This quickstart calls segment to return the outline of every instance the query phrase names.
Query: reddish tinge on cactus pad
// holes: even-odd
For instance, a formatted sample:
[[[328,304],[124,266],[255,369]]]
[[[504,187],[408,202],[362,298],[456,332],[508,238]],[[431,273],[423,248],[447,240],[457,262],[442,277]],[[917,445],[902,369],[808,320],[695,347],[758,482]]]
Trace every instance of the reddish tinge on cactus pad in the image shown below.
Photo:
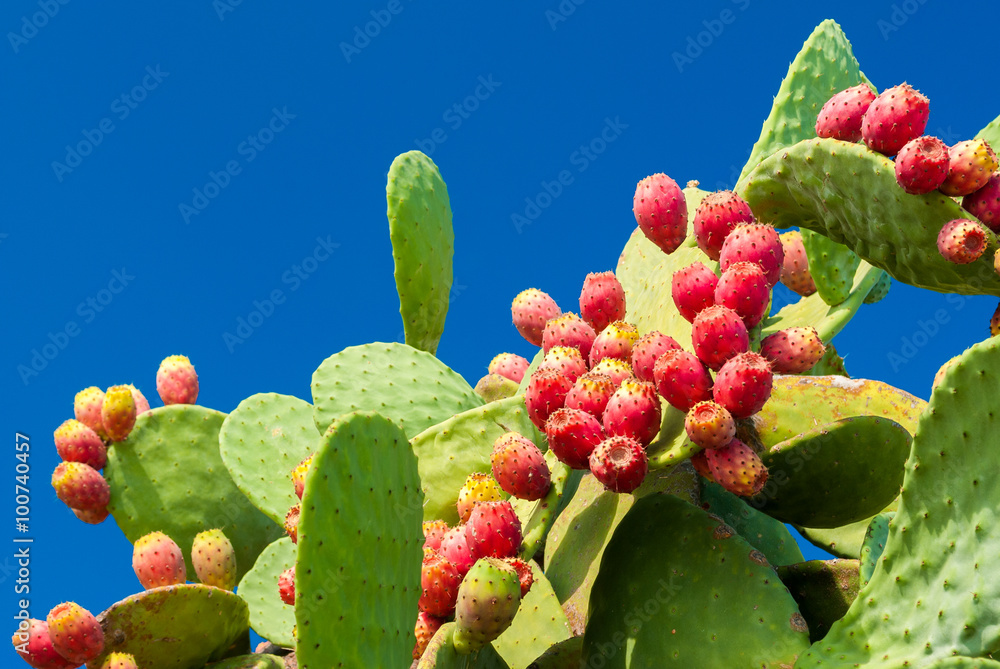
[[[518,294],[512,302],[511,310],[513,323],[520,334],[530,343],[536,346],[542,346],[542,333],[548,321],[559,316],[561,311],[555,300],[546,293],[534,288],[529,288]]]
[[[633,202],[633,212],[638,225],[646,237],[666,253],[670,254],[677,249],[687,236],[687,204],[682,191],[674,180],[662,173],[658,173],[647,177],[637,184]]]

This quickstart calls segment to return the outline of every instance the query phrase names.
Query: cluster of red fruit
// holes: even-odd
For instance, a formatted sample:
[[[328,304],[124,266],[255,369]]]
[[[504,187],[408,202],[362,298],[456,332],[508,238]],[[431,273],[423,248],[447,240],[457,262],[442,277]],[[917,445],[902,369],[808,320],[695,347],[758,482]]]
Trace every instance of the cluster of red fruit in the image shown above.
[[[985,139],[962,140],[950,148],[939,138],[923,134],[929,118],[929,99],[905,83],[888,89],[876,96],[869,86],[862,84],[837,93],[824,105],[817,119],[815,129],[818,136],[850,142],[862,141],[869,149],[889,157],[895,156],[894,170],[897,182],[908,194],[925,194],[937,190],[951,197],[962,197],[962,206],[995,233],[1000,231],[1000,176],[997,157]],[[980,258],[988,244],[988,232],[971,219],[950,220],[942,226],[937,242],[939,251],[950,263],[967,264]]]
[[[36,669],[72,669],[97,658],[104,651],[104,634],[99,622],[92,613],[73,602],[64,602],[51,609],[46,620],[29,619],[21,621],[17,632],[13,635],[12,642],[17,652],[28,664]],[[134,656],[120,653],[111,653],[102,667],[110,669],[136,669]]]

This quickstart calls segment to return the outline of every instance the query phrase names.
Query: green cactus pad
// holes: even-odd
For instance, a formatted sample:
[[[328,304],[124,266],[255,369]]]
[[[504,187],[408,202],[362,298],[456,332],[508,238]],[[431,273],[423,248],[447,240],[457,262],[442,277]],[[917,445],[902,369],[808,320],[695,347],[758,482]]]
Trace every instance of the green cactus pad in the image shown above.
[[[265,547],[284,533],[283,529],[257,509],[236,486],[220,456],[219,433],[226,414],[196,405],[177,404],[157,408],[140,415],[129,437],[109,450],[104,475],[111,489],[109,509],[128,540],[132,542],[153,531],[162,531],[171,537],[184,551],[188,580],[197,580],[190,558],[193,539],[202,530],[217,528],[222,530],[234,545],[239,579],[245,574]]]
[[[206,665],[205,669],[285,669],[286,665],[283,657],[267,654],[254,653],[249,655],[244,655]]]
[[[605,551],[593,588],[582,654],[587,666],[603,666],[609,669],[669,667],[789,667],[808,646],[808,629],[793,599],[764,556],[720,520],[697,507],[668,494],[657,494],[638,500],[618,526]]]
[[[395,268],[395,277],[406,344],[434,355],[443,332],[453,278],[454,233],[452,226],[452,213],[446,186],[435,163],[423,153],[413,150],[396,157],[390,167],[386,189],[387,211]]]
[[[555,518],[555,514],[562,506],[562,497],[571,477],[578,481],[583,471],[573,470],[557,459],[550,450],[545,455],[545,460],[550,472],[550,489],[542,499],[531,501],[514,498],[509,499],[522,525],[522,543],[518,553],[522,560],[531,560],[538,548],[544,540]]]
[[[334,422],[322,440],[305,487],[300,520],[296,579],[297,658],[301,669],[316,669],[340,666],[361,667],[398,667],[409,661],[414,643],[414,618],[420,593],[420,569],[424,539],[421,526],[422,497],[416,459],[403,431],[389,420],[375,413],[352,413]]]
[[[767,515],[756,510],[742,499],[730,493],[714,482],[702,481],[701,508],[718,517],[735,530],[752,546],[763,553],[771,565],[779,566],[802,562],[804,558],[795,540],[783,524]]]
[[[648,466],[651,471],[675,466],[686,460],[701,449],[688,438],[684,425],[685,414],[661,399],[661,424],[660,431],[646,449],[649,460]]]
[[[809,527],[831,528],[862,520],[880,511],[898,495],[903,475],[903,465],[910,452],[911,436],[901,425],[884,417],[856,416],[814,428],[769,448],[760,457],[769,470],[768,480],[761,492],[749,501],[754,507],[781,521]]]
[[[758,217],[771,221],[778,227],[798,226],[820,232],[835,241],[847,244],[867,262],[888,272],[893,278],[915,286],[941,292],[1000,295],[1000,278],[992,267],[993,255],[998,246],[994,234],[988,233],[989,242],[986,252],[976,262],[960,265],[945,260],[937,250],[937,236],[943,225],[951,220],[970,216],[955,200],[937,191],[924,195],[908,194],[896,184],[893,161],[860,145],[829,139],[811,139],[782,150],[763,161],[740,184],[740,191]]]
[[[1000,540],[1000,529],[994,519],[1000,498],[992,475],[1000,465],[1000,451],[993,447],[997,442],[996,379],[1000,377],[1000,338],[993,337],[970,348],[948,370],[932,394],[928,410],[922,414],[907,463],[899,507],[891,524],[881,564],[846,615],[801,659],[801,666],[835,666],[898,667],[907,662],[920,667],[951,656],[980,657],[1000,649],[997,622],[1000,617],[1000,582],[992,568]]]
[[[814,642],[824,637],[834,622],[842,618],[858,594],[859,560],[834,559],[832,560],[816,560],[778,567],[777,573],[798,604],[801,613],[808,623],[810,635],[810,640]]]
[[[344,414],[355,411],[376,411],[398,425],[411,437],[457,413],[481,406],[483,401],[460,375],[453,371],[432,355],[403,344],[393,343],[373,343],[347,348],[323,361],[312,377],[312,388],[315,422],[320,431],[325,431],[332,421]]]
[[[803,374],[810,376],[841,376],[851,378],[845,367],[844,359],[837,352],[834,346],[828,343],[826,346],[826,351],[823,357],[815,364],[813,368]],[[883,276],[887,276],[883,271]]]
[[[817,288],[817,292],[826,304],[834,306],[844,302],[851,293],[855,274],[860,264],[861,260],[851,249],[811,230],[802,229],[801,236],[808,260],[811,275]]]
[[[572,636],[568,621],[552,588],[539,566],[534,561],[530,562],[534,581],[528,594],[522,599],[517,613],[510,627],[491,643],[511,669],[525,669],[543,652],[554,644],[567,640]]]
[[[520,433],[543,449],[547,443],[531,422],[525,409],[523,397],[515,396],[455,415],[415,436],[411,440],[414,452],[418,459],[422,489],[425,499],[424,520],[445,520],[451,524],[459,522],[456,506],[458,493],[469,474],[476,472],[491,473],[490,462],[494,441],[509,429]]]
[[[283,537],[270,545],[261,553],[253,567],[240,582],[237,592],[247,603],[250,611],[250,625],[258,635],[276,645],[287,647],[294,647],[295,643],[293,632],[295,621],[294,607],[285,604],[280,598],[278,584],[280,575],[286,570],[296,565],[296,547],[289,537]]]
[[[781,149],[816,136],[815,125],[822,106],[836,93],[864,82],[869,83],[861,72],[850,43],[837,23],[828,19],[817,26],[793,61],[776,95],[769,115],[763,125],[760,137],[755,144],[739,178],[740,182],[763,160]]]
[[[532,374],[536,371],[538,367],[544,359],[544,351],[540,349],[536,353],[530,362],[529,366],[526,370],[515,394],[516,395],[523,396],[525,393]]]
[[[975,135],[974,139],[985,139],[995,152],[1000,150],[1000,116],[998,116]]]
[[[682,463],[676,467],[649,472],[643,484],[632,494],[619,494],[608,491],[589,473],[584,475],[574,496],[550,529],[545,549],[546,574],[565,611],[574,634],[582,634],[586,623],[592,585],[600,567],[601,557],[618,524],[638,498],[654,493],[665,492],[676,495],[693,503],[698,501],[698,477],[689,463]]]
[[[481,651],[468,655],[459,654],[455,649],[453,641],[456,626],[454,622],[444,623],[429,643],[427,648],[414,669],[510,669],[491,644],[486,645]]]
[[[877,515],[872,519],[866,532],[865,538],[860,551],[860,559],[859,584],[862,588],[868,583],[884,551],[885,546],[889,531],[889,525],[895,514],[894,512],[886,512]]]
[[[583,636],[575,636],[554,645],[547,650],[528,666],[528,669],[582,669],[582,654]]]
[[[313,418],[313,407],[308,403],[295,397],[273,393],[260,393],[245,399],[226,417],[219,436],[221,456],[239,489],[261,510],[275,522],[282,524],[290,507],[300,502],[295,495],[291,477],[292,469],[316,450],[319,437]]]
[[[848,524],[837,528],[807,528],[799,526],[795,528],[803,537],[819,548],[828,552],[837,557],[848,559],[852,559],[860,553],[868,527],[875,516],[857,522]],[[898,497],[881,512],[886,513],[894,512],[898,507]]]
[[[891,287],[891,277],[883,271],[878,281],[864,301],[865,304],[875,304],[879,302],[887,296]]]
[[[220,660],[229,655],[245,653],[249,650],[237,648],[248,638],[249,615],[246,603],[233,593],[202,584],[186,584],[156,588],[128,597],[113,605],[98,616],[105,638],[104,649],[100,655],[87,664],[88,669],[98,669],[112,652],[128,653],[135,657],[137,666],[178,669],[199,669],[208,662]]]

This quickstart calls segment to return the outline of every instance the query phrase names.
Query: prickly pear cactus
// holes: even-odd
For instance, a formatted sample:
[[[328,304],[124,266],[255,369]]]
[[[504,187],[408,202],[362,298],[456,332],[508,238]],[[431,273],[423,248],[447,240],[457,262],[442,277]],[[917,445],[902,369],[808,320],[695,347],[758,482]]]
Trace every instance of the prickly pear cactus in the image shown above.
[[[274,542],[263,551],[252,568],[241,580],[237,589],[239,596],[247,602],[250,615],[250,625],[257,634],[275,644],[287,647],[294,647],[295,641],[293,630],[295,626],[295,616],[294,607],[287,605],[280,599],[278,586],[279,578],[284,571],[295,566],[296,556],[295,546],[289,538],[285,537]]]

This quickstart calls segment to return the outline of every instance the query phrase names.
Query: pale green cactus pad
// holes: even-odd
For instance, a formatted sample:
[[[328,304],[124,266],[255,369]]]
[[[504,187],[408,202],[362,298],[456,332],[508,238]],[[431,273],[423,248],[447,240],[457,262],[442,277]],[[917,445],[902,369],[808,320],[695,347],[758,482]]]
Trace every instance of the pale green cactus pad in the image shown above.
[[[837,557],[848,559],[852,559],[860,554],[867,530],[875,516],[857,522],[848,524],[837,528],[807,528],[799,526],[794,528],[806,539],[819,548],[828,552]],[[898,497],[881,512],[882,513],[893,513],[898,507]]]
[[[804,558],[796,542],[784,524],[757,510],[735,495],[730,493],[714,482],[702,481],[701,502],[702,508],[721,519],[755,548],[763,553],[772,565],[779,566],[802,562]]]
[[[261,553],[253,567],[240,582],[236,593],[247,602],[250,613],[250,625],[257,634],[277,645],[287,647],[294,647],[295,643],[293,632],[295,621],[294,607],[285,604],[280,598],[278,586],[279,577],[286,570],[296,565],[296,547],[289,537],[283,537],[270,545]]]
[[[860,553],[859,586],[863,587],[867,584],[876,568],[884,550],[889,530],[889,525],[895,514],[894,512],[885,512],[875,516],[870,522]]]
[[[998,116],[975,135],[975,139],[985,139],[995,152],[1000,150],[1000,116]]]
[[[522,560],[531,560],[539,546],[547,534],[555,518],[556,512],[562,508],[561,502],[568,483],[574,488],[583,471],[573,470],[557,459],[553,453],[550,451],[545,453],[545,460],[550,472],[550,487],[548,492],[542,499],[531,501],[514,498],[509,499],[522,525],[522,543],[518,553]],[[575,481],[570,481],[571,476]]]
[[[846,300],[851,293],[855,274],[862,260],[851,249],[811,230],[802,229],[801,236],[808,260],[811,275],[817,288],[817,292],[826,304],[835,306]]]
[[[427,648],[414,669],[510,669],[492,645],[487,645],[481,650],[470,655],[459,654],[455,649],[453,642],[455,622],[444,623],[429,643]]]
[[[536,659],[533,663],[529,665],[528,669],[582,669],[582,654],[583,636],[575,636],[552,646]]]
[[[835,559],[831,560],[816,560],[778,567],[777,572],[782,581],[790,591],[809,627],[811,641],[822,639],[830,629],[831,625],[842,617],[856,598],[859,590],[858,576],[859,572],[859,561],[855,559]]]
[[[530,590],[522,600],[511,626],[491,644],[512,669],[525,669],[542,653],[554,644],[567,640],[572,636],[568,621],[552,588],[539,566],[533,560],[530,564],[534,580]]]

